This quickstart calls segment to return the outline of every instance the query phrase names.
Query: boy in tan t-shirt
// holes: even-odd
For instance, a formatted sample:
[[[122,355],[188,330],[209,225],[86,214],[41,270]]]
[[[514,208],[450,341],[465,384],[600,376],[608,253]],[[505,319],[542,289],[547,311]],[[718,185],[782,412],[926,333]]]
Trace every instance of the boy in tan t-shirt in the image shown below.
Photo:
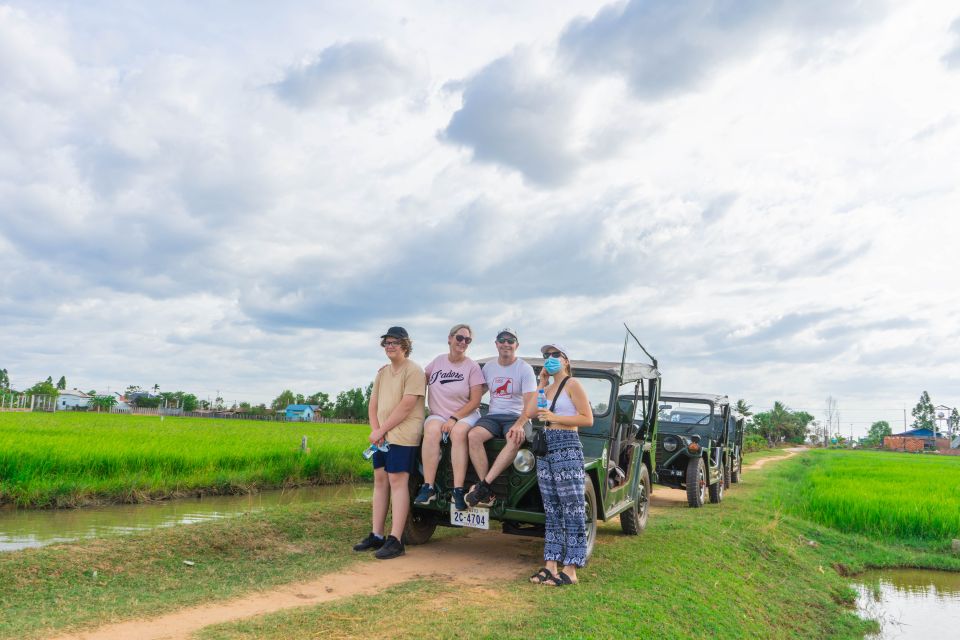
[[[403,555],[405,551],[401,538],[409,510],[409,473],[416,468],[418,448],[421,442],[424,417],[425,375],[421,367],[408,359],[413,343],[404,327],[390,327],[380,340],[390,363],[379,370],[375,379],[369,405],[369,416],[371,427],[370,444],[388,443],[389,447],[387,452],[378,451],[373,455],[374,479],[372,530],[369,535],[353,547],[355,551],[377,549],[375,556],[379,559],[388,559]],[[390,536],[383,537],[387,510],[392,503],[392,524]]]

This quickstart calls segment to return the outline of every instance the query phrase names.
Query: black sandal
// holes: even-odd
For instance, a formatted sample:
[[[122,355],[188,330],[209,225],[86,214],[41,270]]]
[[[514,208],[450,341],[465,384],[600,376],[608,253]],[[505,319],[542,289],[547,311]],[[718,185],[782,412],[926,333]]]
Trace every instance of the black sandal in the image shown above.
[[[576,584],[565,572],[561,571],[556,576],[552,576],[543,582],[543,584],[559,587]]]
[[[543,584],[547,583],[547,581],[556,579],[556,576],[545,567],[543,567],[535,574],[530,577],[530,582],[536,584]]]

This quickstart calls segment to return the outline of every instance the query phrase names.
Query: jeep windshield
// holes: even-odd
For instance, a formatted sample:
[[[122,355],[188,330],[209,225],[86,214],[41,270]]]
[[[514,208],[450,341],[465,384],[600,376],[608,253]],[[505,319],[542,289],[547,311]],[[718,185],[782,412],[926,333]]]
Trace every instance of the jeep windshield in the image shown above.
[[[599,417],[604,415],[608,412],[611,397],[612,383],[608,378],[596,378],[582,377],[575,375],[576,379],[580,382],[586,393],[593,411],[594,417]]]
[[[701,430],[703,426],[710,425],[713,414],[713,405],[705,402],[697,402],[661,401],[659,405],[658,422],[660,431],[671,433],[689,433]]]

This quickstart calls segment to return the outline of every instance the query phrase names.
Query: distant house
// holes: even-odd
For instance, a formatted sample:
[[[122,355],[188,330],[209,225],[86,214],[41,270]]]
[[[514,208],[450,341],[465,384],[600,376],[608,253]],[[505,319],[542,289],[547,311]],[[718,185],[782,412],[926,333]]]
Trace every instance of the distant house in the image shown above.
[[[285,413],[285,417],[286,421],[312,421],[318,405],[292,404],[287,406]]]
[[[918,428],[901,432],[903,433],[891,434],[895,437],[905,437],[924,438],[943,437],[942,433],[938,432],[934,436],[933,430],[926,428]]]
[[[131,407],[126,397],[122,394],[118,392],[114,392],[113,394],[116,398],[116,404],[111,408],[111,412],[116,413],[130,413]]]
[[[60,411],[69,410],[84,409],[88,407],[92,396],[76,389],[59,391],[56,404],[56,410]]]

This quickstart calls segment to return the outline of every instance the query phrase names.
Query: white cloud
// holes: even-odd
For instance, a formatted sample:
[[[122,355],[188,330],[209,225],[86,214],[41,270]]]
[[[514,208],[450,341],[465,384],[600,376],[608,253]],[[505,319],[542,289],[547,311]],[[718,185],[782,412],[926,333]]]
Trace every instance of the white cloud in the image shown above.
[[[273,86],[281,98],[298,107],[332,106],[365,109],[382,102],[404,97],[410,97],[421,89],[426,75],[422,63],[413,56],[401,52],[387,43],[376,41],[354,41],[334,44],[326,48],[313,58],[302,61],[287,71],[283,79]]]
[[[815,412],[831,392],[849,412],[911,405],[924,387],[940,402],[957,405],[957,295],[951,278],[960,268],[955,250],[960,96],[950,58],[956,9],[938,4],[710,3],[622,3],[575,21],[580,3],[523,4],[487,14],[482,7],[450,5],[428,13],[413,4],[358,5],[350,10],[240,7],[227,31],[198,4],[105,12],[96,4],[69,11],[57,3],[0,7],[0,63],[0,119],[0,323],[4,328],[3,365],[20,387],[60,373],[86,389],[137,383],[264,402],[284,388],[333,391],[366,383],[381,357],[376,336],[396,322],[412,330],[421,362],[443,349],[446,328],[457,321],[470,321],[478,332],[474,355],[490,355],[497,325],[518,325],[526,354],[546,340],[560,339],[583,357],[615,358],[622,344],[621,321],[627,321],[661,361],[668,388],[726,392],[763,407],[777,399]]]

